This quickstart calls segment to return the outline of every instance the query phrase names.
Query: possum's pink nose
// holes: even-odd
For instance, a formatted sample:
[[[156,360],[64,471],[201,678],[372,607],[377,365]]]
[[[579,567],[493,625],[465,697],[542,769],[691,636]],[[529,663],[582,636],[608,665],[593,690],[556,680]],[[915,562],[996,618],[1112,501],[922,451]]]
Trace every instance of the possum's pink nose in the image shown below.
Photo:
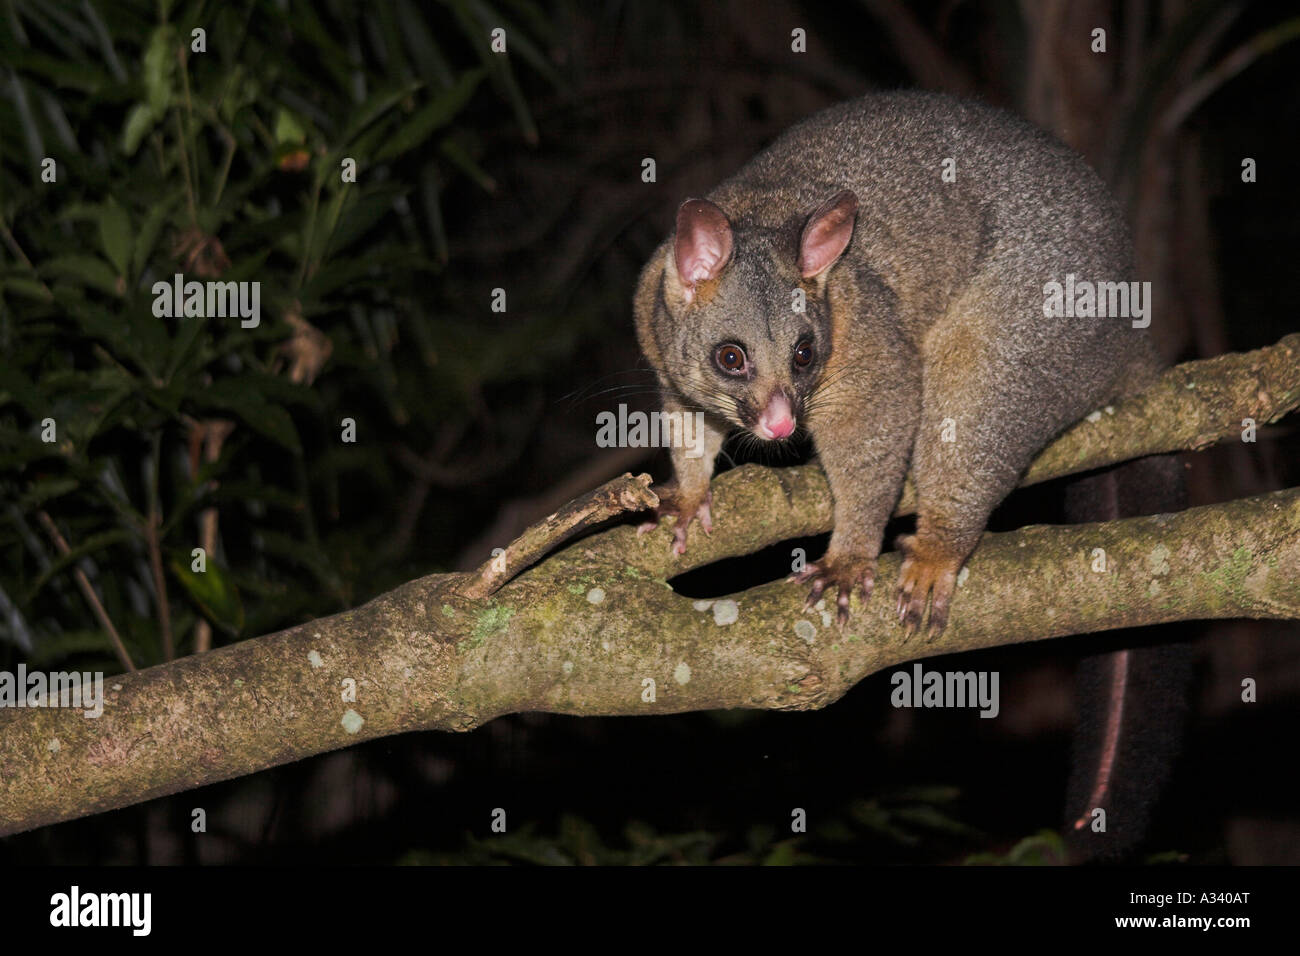
[[[783,439],[792,434],[795,429],[793,411],[789,400],[783,392],[778,391],[773,393],[756,424],[755,430],[762,437],[770,440]]]

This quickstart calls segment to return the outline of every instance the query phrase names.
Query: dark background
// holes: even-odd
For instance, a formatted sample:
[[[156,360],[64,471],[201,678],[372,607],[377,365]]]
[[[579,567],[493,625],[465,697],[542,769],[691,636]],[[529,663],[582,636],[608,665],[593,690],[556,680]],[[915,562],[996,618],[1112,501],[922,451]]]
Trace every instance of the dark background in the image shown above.
[[[704,193],[785,127],[823,106],[874,89],[925,87],[979,96],[1028,116],[1084,153],[1129,207],[1142,276],[1155,284],[1157,341],[1177,361],[1266,346],[1295,328],[1297,38],[1300,23],[1286,5],[1182,2],[590,2],[551,0],[201,3],[4,0],[0,19],[0,668],[122,669],[71,573],[83,570],[138,667],[177,656],[341,611],[424,573],[469,568],[562,502],[627,469],[666,475],[666,461],[594,446],[595,414],[622,401],[650,410],[657,400],[632,334],[630,298],[637,273],[686,196]],[[0,841],[0,861],[66,863],[252,862],[1051,861],[1057,858],[1071,719],[1071,665],[1098,637],[936,659],[928,667],[1000,671],[1002,715],[892,710],[887,673],[871,677],[824,713],[729,712],[631,719],[511,715],[467,736],[422,734],[378,741],[224,784]],[[1300,861],[1300,820],[1292,766],[1300,674],[1294,624],[1234,622],[1153,629],[1147,638],[1200,642],[1191,733],[1141,859],[1247,863]],[[1294,418],[1190,459],[1193,504],[1224,500],[1298,483]],[[262,326],[153,319],[151,285],[174,274],[262,282]],[[728,593],[774,577],[789,548],[676,581],[691,596]],[[1059,519],[1059,483],[1012,496],[993,527]],[[187,572],[189,549],[207,541],[211,557],[203,581]],[[509,809],[511,836],[488,837],[491,808]],[[788,837],[793,806],[809,810],[811,835]],[[1239,703],[1244,676],[1261,680],[1260,704]],[[37,438],[46,415],[60,423],[57,449]],[[489,31],[507,29],[508,56],[489,52]],[[357,159],[358,183],[339,184],[341,158]],[[208,810],[209,833],[190,834],[190,810]],[[338,441],[341,418],[357,420],[358,442]],[[41,182],[42,158],[57,159],[57,183]],[[1242,158],[1257,160],[1258,182],[1242,183]],[[1095,27],[1107,30],[1107,53],[1089,51]],[[793,28],[807,30],[807,53],[790,51]],[[490,310],[492,289],[507,290],[508,312]],[[206,30],[206,53],[190,51],[192,28]],[[657,182],[641,181],[642,158],[656,159]],[[72,549],[61,554],[44,515]]]

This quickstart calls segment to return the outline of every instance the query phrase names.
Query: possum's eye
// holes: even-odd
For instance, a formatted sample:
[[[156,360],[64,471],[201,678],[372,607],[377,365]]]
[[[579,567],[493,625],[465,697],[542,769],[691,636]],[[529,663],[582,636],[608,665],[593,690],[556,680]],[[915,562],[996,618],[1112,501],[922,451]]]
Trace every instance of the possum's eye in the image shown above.
[[[717,346],[714,355],[714,359],[720,370],[731,375],[740,375],[745,373],[747,362],[744,350],[736,344],[728,343]]]
[[[814,357],[814,352],[812,344],[810,340],[804,339],[799,342],[796,347],[793,354],[793,359],[794,365],[798,368],[805,368],[810,365]]]

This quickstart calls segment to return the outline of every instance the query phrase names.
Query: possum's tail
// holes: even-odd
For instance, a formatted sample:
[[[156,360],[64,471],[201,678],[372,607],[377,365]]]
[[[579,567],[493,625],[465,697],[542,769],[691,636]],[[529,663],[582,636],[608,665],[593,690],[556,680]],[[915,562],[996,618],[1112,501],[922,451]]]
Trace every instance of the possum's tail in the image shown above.
[[[1127,649],[1083,658],[1076,675],[1076,725],[1066,806],[1066,839],[1073,861],[1114,860],[1128,855],[1145,836],[1154,807],[1170,775],[1182,742],[1192,670],[1192,652],[1190,644],[1143,644],[1144,631],[1132,630],[1114,633]],[[1180,459],[1175,454],[1135,460],[1076,481],[1067,489],[1066,511],[1072,521],[1099,521],[1182,510],[1187,502]]]

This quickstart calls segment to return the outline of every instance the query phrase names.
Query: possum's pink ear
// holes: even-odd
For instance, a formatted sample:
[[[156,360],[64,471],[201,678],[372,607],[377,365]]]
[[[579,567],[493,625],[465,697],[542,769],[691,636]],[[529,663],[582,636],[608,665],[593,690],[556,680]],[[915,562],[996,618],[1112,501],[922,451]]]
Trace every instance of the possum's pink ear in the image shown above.
[[[858,204],[855,194],[847,189],[832,196],[812,213],[804,227],[800,240],[798,266],[803,277],[810,278],[820,275],[837,261],[845,250],[852,236]]]
[[[726,216],[718,206],[705,199],[688,199],[678,209],[676,229],[675,262],[686,303],[692,301],[698,283],[716,278],[730,259],[733,246],[731,226]]]

